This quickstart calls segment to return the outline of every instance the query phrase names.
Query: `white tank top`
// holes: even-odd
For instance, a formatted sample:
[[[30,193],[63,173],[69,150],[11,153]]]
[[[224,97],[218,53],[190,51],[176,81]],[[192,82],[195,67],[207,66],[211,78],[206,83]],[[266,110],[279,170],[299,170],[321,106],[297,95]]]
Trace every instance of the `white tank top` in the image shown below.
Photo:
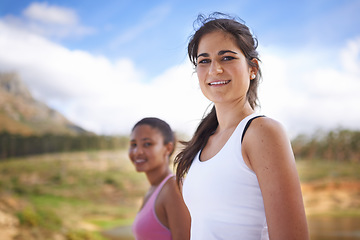
[[[262,195],[257,178],[254,172],[248,168],[243,159],[241,148],[241,138],[246,124],[250,119],[259,115],[255,113],[248,116],[240,122],[231,136],[221,150],[212,158],[202,163],[199,158],[200,152],[196,155],[185,179],[183,187],[183,194],[185,202],[191,214],[191,239],[198,240],[236,240],[240,239],[253,240],[267,240],[269,239]]]

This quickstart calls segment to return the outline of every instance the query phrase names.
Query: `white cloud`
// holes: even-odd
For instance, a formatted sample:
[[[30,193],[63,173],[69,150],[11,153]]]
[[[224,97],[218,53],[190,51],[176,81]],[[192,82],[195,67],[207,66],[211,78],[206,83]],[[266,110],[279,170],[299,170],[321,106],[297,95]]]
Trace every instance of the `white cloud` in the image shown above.
[[[78,19],[78,17],[75,11],[69,8],[61,7],[54,5],[49,5],[47,2],[41,3],[36,2],[31,4],[22,12],[22,16],[18,17],[10,15],[7,16],[3,19],[6,23],[14,28],[16,28],[38,34],[43,36],[59,38],[76,37],[80,37],[86,35],[92,34],[94,31],[94,29],[81,25]]]
[[[360,74],[359,70],[360,44],[359,38],[354,40],[350,40],[344,48],[333,52],[332,59],[326,59],[322,57],[329,55],[317,50],[316,57],[312,49],[291,52],[291,55],[279,54],[272,49],[264,49],[263,67],[264,73],[264,80],[260,88],[260,100],[262,100],[263,112],[269,114],[283,123],[292,137],[302,132],[309,133],[319,128],[327,130],[338,127],[345,127],[355,129],[360,129],[360,111],[357,110],[360,102],[360,96],[358,93],[360,89]],[[328,65],[336,63],[338,67],[327,67]]]
[[[166,120],[178,131],[189,133],[194,130],[206,107],[207,101],[202,97],[196,81],[192,76],[192,67],[185,63],[167,70],[157,78],[145,84],[141,80],[144,76],[129,59],[120,59],[113,62],[102,56],[95,56],[83,51],[72,51],[39,36],[18,29],[14,29],[0,21],[0,71],[18,71],[35,96],[59,110],[72,121],[90,130],[100,133],[112,134],[119,133],[128,133],[135,122],[146,116],[157,116]]]
[[[135,122],[146,116],[156,116],[168,121],[175,130],[192,134],[209,103],[202,94],[198,86],[196,76],[187,60],[182,64],[174,66],[149,81],[142,81],[146,77],[132,61],[125,58],[112,61],[103,56],[96,56],[84,51],[70,50],[43,37],[37,32],[30,32],[24,28],[20,28],[7,19],[0,22],[0,71],[18,71],[30,88],[34,95],[57,109],[74,122],[92,131],[109,134],[128,133]],[[349,41],[343,49],[333,53],[333,59],[323,58],[329,54],[323,54],[320,50],[315,53],[312,49],[295,50],[285,53],[277,49],[265,48],[261,50],[264,79],[260,86],[260,97],[263,113],[282,122],[292,137],[300,132],[308,132],[320,127],[331,128],[341,125],[346,127],[359,128],[360,114],[358,110],[360,82],[359,68],[360,64],[360,38]],[[329,61],[338,63],[338,68],[330,68]]]
[[[349,73],[355,75],[360,76],[360,35],[358,38],[352,39],[348,41],[347,46],[346,48],[342,50],[340,55],[341,57],[343,68]]]
[[[44,23],[47,23],[63,25],[70,25],[77,24],[78,21],[76,13],[72,10],[67,8],[55,6],[51,6],[46,3],[47,2],[40,3],[34,2],[36,3],[33,3],[27,8],[23,11],[24,16],[25,16],[29,19],[33,20],[37,20]]]

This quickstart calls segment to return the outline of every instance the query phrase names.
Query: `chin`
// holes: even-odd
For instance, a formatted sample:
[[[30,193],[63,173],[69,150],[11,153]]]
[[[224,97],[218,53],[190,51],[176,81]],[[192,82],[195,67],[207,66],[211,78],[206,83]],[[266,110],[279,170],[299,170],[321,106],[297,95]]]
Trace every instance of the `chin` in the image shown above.
[[[136,167],[136,171],[139,172],[145,172],[145,170],[144,170],[140,168],[141,169],[137,168]]]

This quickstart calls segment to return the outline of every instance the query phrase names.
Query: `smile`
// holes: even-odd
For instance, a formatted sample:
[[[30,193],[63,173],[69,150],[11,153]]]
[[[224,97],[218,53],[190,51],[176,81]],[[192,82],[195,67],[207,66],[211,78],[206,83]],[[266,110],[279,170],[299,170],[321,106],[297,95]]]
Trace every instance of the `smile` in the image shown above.
[[[142,159],[138,159],[133,162],[136,164],[138,164],[146,162],[146,160]]]
[[[218,85],[216,86],[222,85],[226,85],[227,84],[232,80],[229,80],[225,81],[218,81],[212,82],[207,85],[212,86]]]

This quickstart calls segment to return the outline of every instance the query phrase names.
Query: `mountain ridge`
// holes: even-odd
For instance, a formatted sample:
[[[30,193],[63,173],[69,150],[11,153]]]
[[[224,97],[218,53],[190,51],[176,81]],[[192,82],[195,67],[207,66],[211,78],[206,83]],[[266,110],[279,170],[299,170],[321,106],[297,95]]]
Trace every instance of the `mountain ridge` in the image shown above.
[[[67,118],[57,111],[51,108],[44,103],[34,98],[28,88],[17,73],[12,72],[10,73],[0,73],[0,131],[6,131],[13,134],[32,135],[52,134],[63,135],[70,135],[93,134],[68,120]]]

